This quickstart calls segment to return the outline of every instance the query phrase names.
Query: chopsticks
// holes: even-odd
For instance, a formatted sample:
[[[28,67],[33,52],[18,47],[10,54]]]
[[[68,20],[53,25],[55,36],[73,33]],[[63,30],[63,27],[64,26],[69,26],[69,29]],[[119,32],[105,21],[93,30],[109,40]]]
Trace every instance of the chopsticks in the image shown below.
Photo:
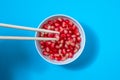
[[[0,23],[0,26],[11,28],[21,29],[24,30],[35,31],[40,32],[53,33],[60,33],[57,31],[48,30],[44,29],[40,29],[28,27],[15,25],[8,24]]]
[[[44,29],[40,29],[28,27],[15,25],[8,24],[0,23],[0,26],[10,28],[14,28],[24,30],[34,31],[39,32],[53,33],[55,33],[59,34],[59,32],[58,31],[48,30]],[[26,37],[12,36],[0,36],[0,39],[4,39],[15,40],[59,40],[56,38],[51,38],[37,37]]]
[[[50,38],[38,37],[24,37],[12,36],[0,36],[0,39],[5,40],[7,39],[12,40],[45,40],[43,41],[50,40],[59,40],[56,38]]]

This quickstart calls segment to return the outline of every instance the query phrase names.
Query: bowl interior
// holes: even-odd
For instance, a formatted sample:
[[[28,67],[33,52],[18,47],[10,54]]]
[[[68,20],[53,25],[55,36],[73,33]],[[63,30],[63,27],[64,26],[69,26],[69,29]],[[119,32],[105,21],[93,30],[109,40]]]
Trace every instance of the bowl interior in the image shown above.
[[[64,61],[61,61],[51,60],[47,57],[42,55],[41,48],[40,49],[40,44],[38,42],[40,41],[35,41],[36,47],[38,52],[42,58],[48,62],[53,64],[62,65],[70,63],[77,59],[81,54],[84,48],[85,44],[85,35],[84,31],[82,27],[76,20],[69,16],[63,15],[55,15],[51,16],[42,21],[38,27],[39,28],[45,23],[49,20],[51,20],[59,17],[60,18],[68,19],[74,23],[78,28],[81,34],[82,41],[81,42],[80,46],[81,46],[77,53],[74,54],[73,58],[69,58]],[[35,36],[37,37],[38,36],[38,32],[36,32]]]

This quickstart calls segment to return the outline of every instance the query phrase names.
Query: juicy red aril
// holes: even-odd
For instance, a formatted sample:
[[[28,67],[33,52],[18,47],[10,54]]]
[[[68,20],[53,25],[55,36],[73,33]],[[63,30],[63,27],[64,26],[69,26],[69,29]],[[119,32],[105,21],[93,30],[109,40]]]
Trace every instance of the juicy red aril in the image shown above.
[[[53,24],[57,27],[61,26],[60,25],[60,24],[56,22],[56,23]]]
[[[63,58],[59,55],[60,56],[55,56],[55,57],[57,61],[61,61],[62,59]]]
[[[68,57],[71,58],[73,58],[73,54],[70,52]]]
[[[64,21],[67,23],[68,25],[70,21],[68,19]]]
[[[50,54],[48,52],[44,51],[43,50],[43,55],[48,56]]]
[[[81,42],[81,38],[79,37],[77,37],[77,42]]]
[[[65,38],[66,36],[66,34],[61,34],[61,36],[59,37]]]
[[[73,58],[75,53],[80,49],[81,38],[80,35],[81,35],[77,27],[71,20],[64,18],[59,18],[59,17],[52,20],[49,20],[44,24],[42,26],[43,29],[53,30],[61,32],[59,33],[61,34],[45,33],[41,33],[41,32],[37,35],[40,37],[58,38],[58,41],[41,41],[39,42],[41,50],[42,50],[42,54],[52,60],[61,61],[63,61],[69,58]]]
[[[49,57],[52,61],[53,60],[55,59],[55,56],[52,54],[50,54]]]
[[[48,23],[49,25],[53,25],[54,22],[51,20],[49,20]]]

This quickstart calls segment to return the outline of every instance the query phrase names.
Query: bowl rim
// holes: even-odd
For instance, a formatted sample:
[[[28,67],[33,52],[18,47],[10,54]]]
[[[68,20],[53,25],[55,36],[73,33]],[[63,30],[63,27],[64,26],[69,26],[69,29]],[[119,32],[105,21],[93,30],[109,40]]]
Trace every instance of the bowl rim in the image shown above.
[[[60,63],[60,61],[58,63],[57,62],[55,63],[55,62],[53,62],[47,59],[41,54],[41,52],[39,51],[38,44],[37,44],[37,41],[35,40],[35,46],[36,46],[37,51],[39,54],[46,61],[50,63],[55,64],[55,65],[65,65],[74,62],[75,60],[77,60],[78,57],[80,57],[81,54],[81,55],[85,47],[85,42],[86,42],[86,36],[85,36],[85,33],[83,28],[81,25],[77,20],[70,16],[64,14],[56,14],[46,17],[44,20],[42,20],[42,22],[38,26],[37,28],[39,28],[44,22],[53,17],[63,16],[63,17],[66,17],[69,18],[74,21],[76,24],[79,25],[79,26],[76,27],[79,27],[79,29],[81,29],[81,30],[83,34],[82,35],[84,37],[82,39],[83,40],[83,43],[82,43],[83,44],[82,46],[76,54],[78,54],[77,56],[66,62],[63,63],[63,62]],[[35,38],[37,35],[38,32],[35,32]],[[78,53],[79,53],[79,54]]]

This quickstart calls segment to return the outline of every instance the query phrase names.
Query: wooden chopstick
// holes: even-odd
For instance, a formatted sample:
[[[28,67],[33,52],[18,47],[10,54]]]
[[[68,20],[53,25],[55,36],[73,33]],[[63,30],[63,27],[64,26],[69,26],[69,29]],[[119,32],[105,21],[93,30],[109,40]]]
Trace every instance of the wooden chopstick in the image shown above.
[[[58,31],[48,30],[44,29],[34,28],[22,26],[14,25],[8,24],[0,23],[0,26],[4,27],[13,28],[25,30],[34,31],[40,32],[53,33],[58,33],[59,35],[59,32]]]
[[[45,40],[43,41],[50,40],[59,40],[56,38],[51,38],[39,37],[25,37],[13,36],[0,36],[0,39],[3,40]]]

